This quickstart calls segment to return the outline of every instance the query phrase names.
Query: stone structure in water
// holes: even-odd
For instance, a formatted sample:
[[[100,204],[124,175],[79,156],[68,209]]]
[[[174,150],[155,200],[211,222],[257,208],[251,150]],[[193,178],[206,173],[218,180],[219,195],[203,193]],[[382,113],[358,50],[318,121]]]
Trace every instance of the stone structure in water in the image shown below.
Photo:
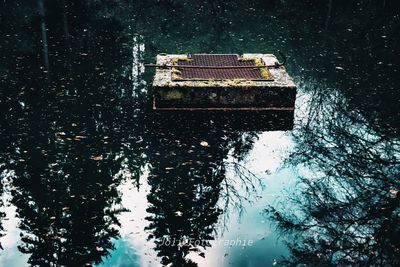
[[[271,54],[245,54],[241,55],[231,54],[215,54],[173,55],[159,54],[155,64],[146,65],[152,67],[157,67],[153,83],[154,94],[153,105],[154,110],[216,110],[273,111],[293,112],[296,96],[296,86],[286,71],[283,65],[279,63],[276,57]]]

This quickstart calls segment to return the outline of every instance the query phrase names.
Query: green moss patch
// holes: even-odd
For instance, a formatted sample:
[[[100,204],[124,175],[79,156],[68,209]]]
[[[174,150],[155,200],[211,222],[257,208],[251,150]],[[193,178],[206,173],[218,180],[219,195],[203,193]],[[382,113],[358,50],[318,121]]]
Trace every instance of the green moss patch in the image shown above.
[[[268,80],[273,80],[273,76],[272,75],[268,69],[268,67],[262,67],[265,66],[265,65],[262,59],[260,58],[247,58],[241,57],[240,56],[239,61],[253,61],[255,66],[260,67],[259,69],[260,73],[263,78],[263,79]]]

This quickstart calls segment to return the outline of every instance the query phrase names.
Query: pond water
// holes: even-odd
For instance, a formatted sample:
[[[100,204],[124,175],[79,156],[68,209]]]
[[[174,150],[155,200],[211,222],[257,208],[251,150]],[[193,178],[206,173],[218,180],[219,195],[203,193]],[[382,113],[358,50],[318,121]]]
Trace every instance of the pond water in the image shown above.
[[[400,266],[400,239],[400,124],[399,113],[400,7],[396,1],[305,1],[278,0],[258,1],[123,1],[39,1],[1,1],[0,6],[0,190],[0,266],[231,266],[244,267],[281,266]],[[158,53],[276,53],[279,49],[288,56],[286,67],[298,87],[294,118],[280,115],[248,125],[246,117],[228,113],[154,113],[151,108],[153,70],[144,68],[144,63],[152,63]]]

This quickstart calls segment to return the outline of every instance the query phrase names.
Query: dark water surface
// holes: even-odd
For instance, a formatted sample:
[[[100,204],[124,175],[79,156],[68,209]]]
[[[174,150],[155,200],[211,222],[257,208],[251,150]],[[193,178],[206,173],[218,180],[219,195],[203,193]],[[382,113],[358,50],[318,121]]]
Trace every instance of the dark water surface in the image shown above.
[[[399,112],[400,11],[397,1],[293,1],[289,0],[241,1],[123,1],[46,1],[6,1],[0,1],[0,244],[0,266],[226,266],[249,267],[290,265],[295,266],[400,266],[400,260],[400,125]],[[151,81],[155,70],[144,70],[144,63],[153,62],[156,53],[276,53],[279,48],[288,55],[287,69],[298,87],[293,131],[291,119],[271,118],[245,128],[246,118],[226,113],[156,114],[151,110]]]

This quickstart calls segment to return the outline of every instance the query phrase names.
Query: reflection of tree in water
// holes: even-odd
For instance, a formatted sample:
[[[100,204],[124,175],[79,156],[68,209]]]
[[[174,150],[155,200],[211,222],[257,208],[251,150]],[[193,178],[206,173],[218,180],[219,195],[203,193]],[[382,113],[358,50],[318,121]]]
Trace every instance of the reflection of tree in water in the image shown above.
[[[42,109],[42,115],[33,120],[31,113],[26,117],[21,118],[17,124],[19,129],[10,149],[17,151],[9,155],[7,168],[16,171],[14,180],[13,203],[17,208],[17,216],[21,219],[20,228],[23,232],[21,237],[22,243],[19,247],[20,251],[31,254],[28,262],[33,265],[51,265],[82,266],[86,264],[100,263],[103,256],[109,255],[109,251],[114,248],[111,239],[119,237],[118,229],[119,223],[116,217],[123,210],[120,206],[120,197],[117,187],[124,176],[121,170],[123,165],[130,169],[127,173],[136,173],[143,161],[132,147],[139,137],[129,137],[133,127],[121,122],[126,118],[124,113],[95,106],[81,111],[82,105],[79,101],[70,101],[67,106],[54,101]],[[56,113],[50,112],[54,108]]]
[[[183,266],[196,266],[198,265],[186,257],[190,252],[194,252],[204,257],[204,249],[210,246],[210,241],[214,239],[216,232],[216,225],[221,215],[225,212],[218,203],[223,198],[227,198],[231,201],[240,201],[245,196],[238,192],[227,176],[227,171],[225,162],[230,151],[234,157],[243,157],[251,148],[256,136],[253,132],[246,133],[235,131],[210,123],[211,118],[205,119],[200,116],[177,118],[175,113],[172,123],[171,120],[163,121],[165,117],[161,117],[161,123],[154,123],[154,138],[150,143],[149,161],[151,165],[148,181],[151,186],[151,190],[148,196],[150,206],[147,211],[151,214],[148,218],[150,224],[147,230],[151,230],[150,239],[154,237],[158,254],[162,259],[162,265]],[[245,185],[254,189],[257,181],[256,177],[248,177],[248,173],[240,175]],[[199,122],[203,118],[203,123]],[[246,141],[247,145],[242,144]]]
[[[322,266],[346,266],[350,265],[365,266],[399,266],[400,241],[400,205],[399,183],[400,169],[400,140],[387,134],[390,130],[379,126],[379,121],[367,122],[358,112],[371,112],[367,107],[360,106],[358,110],[350,111],[345,99],[340,94],[332,92],[331,94],[316,93],[312,99],[308,121],[295,135],[298,145],[289,163],[297,166],[306,165],[317,177],[301,176],[301,186],[291,200],[293,212],[288,210],[288,206],[269,208],[270,215],[274,217],[283,231],[291,233],[293,239],[288,244],[292,255],[285,263],[295,266],[299,264]]]
[[[58,136],[54,143],[47,144],[48,135],[36,135],[31,134],[35,139],[32,147],[25,143],[21,144],[22,154],[15,168],[17,172],[14,181],[13,203],[17,208],[18,217],[21,219],[20,228],[23,232],[21,245],[19,247],[20,251],[31,254],[29,263],[35,265],[53,265],[80,266],[94,262],[101,262],[101,257],[109,254],[108,250],[114,248],[110,239],[118,237],[117,220],[115,216],[122,210],[117,206],[120,200],[117,190],[118,180],[113,179],[112,174],[116,171],[109,167],[113,165],[110,158],[106,158],[100,161],[97,157],[100,150],[94,144],[102,140],[89,137],[85,140],[77,140],[77,136],[65,137]],[[88,145],[92,149],[87,149]]]
[[[3,209],[5,206],[4,196],[3,194],[5,193],[4,186],[8,181],[13,174],[13,173],[6,169],[4,169],[4,165],[0,163],[0,197],[1,195],[0,202],[0,209]],[[6,215],[3,211],[0,210],[0,238],[4,236],[6,233],[4,232],[4,228],[2,223]],[[0,249],[3,249],[1,242],[0,243]],[[0,158],[1,159],[2,159],[1,155]]]
[[[23,232],[21,238],[23,242],[19,247],[22,252],[31,254],[28,262],[33,265],[55,265],[78,266],[101,262],[103,256],[109,255],[109,250],[113,249],[112,238],[118,238],[118,221],[115,216],[123,210],[119,207],[120,197],[116,188],[122,177],[118,174],[123,160],[135,160],[134,152],[128,157],[125,150],[133,138],[128,138],[123,125],[119,124],[123,118],[123,114],[94,106],[88,110],[81,111],[82,104],[71,100],[67,106],[52,102],[42,109],[43,113],[35,119],[30,115],[19,120],[18,125],[18,137],[11,140],[16,153],[12,153],[9,168],[16,171],[14,180],[13,203],[17,208],[17,216],[21,219],[20,228]],[[124,145],[121,145],[121,134],[124,138]],[[56,113],[50,112],[54,108]]]
[[[140,173],[140,167],[144,162],[139,156],[142,148],[134,146],[142,133],[132,131],[137,126],[132,124],[132,99],[126,96],[133,85],[126,75],[125,66],[131,63],[125,56],[120,43],[114,40],[123,38],[118,30],[118,24],[109,20],[93,21],[88,19],[89,14],[78,10],[83,6],[75,3],[68,9],[76,15],[70,17],[74,26],[69,33],[75,37],[69,40],[70,49],[66,49],[61,41],[65,37],[61,21],[56,15],[60,15],[59,3],[46,1],[47,21],[49,42],[50,74],[44,76],[37,59],[38,52],[34,42],[24,51],[15,53],[17,67],[11,68],[1,83],[3,90],[1,95],[6,113],[2,113],[2,144],[0,156],[5,170],[14,170],[12,202],[17,207],[17,215],[20,219],[21,238],[20,251],[30,254],[29,264],[44,266],[54,265],[75,266],[98,263],[113,249],[112,239],[119,237],[117,215],[123,210],[120,206],[120,196],[116,188],[124,176],[121,170],[134,174],[134,180]],[[25,12],[27,24],[37,26],[30,16],[31,6],[26,6],[18,12]],[[103,55],[103,48],[107,48],[107,54]],[[6,64],[13,64],[12,60]]]

